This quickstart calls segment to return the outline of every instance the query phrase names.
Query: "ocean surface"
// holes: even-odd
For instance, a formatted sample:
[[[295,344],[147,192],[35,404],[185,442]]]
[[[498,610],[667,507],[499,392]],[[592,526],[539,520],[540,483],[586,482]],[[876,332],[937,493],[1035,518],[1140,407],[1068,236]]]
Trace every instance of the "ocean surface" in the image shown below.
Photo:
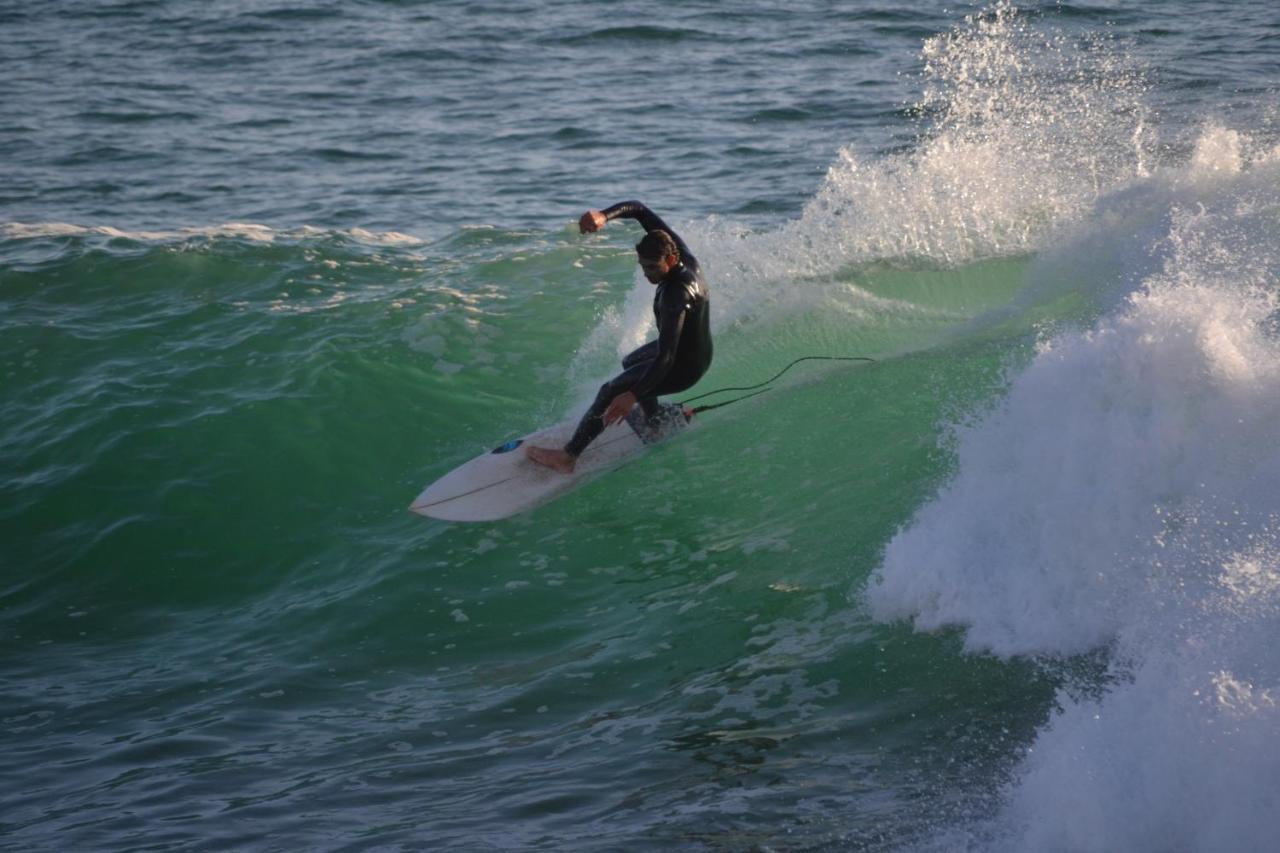
[[[1280,10],[1273,0],[977,3],[476,0],[0,0],[0,847],[7,850],[1272,851],[1280,834]],[[641,198],[683,234],[703,262],[712,294],[715,364],[691,394],[759,382],[800,356],[864,356],[875,363],[802,362],[761,395],[700,416],[692,429],[555,503],[503,522],[462,526],[407,512],[422,487],[488,447],[578,413],[626,351],[652,337],[651,289],[634,264],[634,222],[582,237],[573,224],[585,209]]]

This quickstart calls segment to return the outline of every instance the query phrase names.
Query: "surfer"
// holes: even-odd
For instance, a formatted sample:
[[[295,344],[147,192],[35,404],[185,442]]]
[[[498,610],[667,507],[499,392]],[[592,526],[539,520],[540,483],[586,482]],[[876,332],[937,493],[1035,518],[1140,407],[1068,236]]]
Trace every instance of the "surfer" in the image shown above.
[[[658,414],[657,396],[680,392],[694,385],[708,369],[712,358],[708,291],[697,260],[682,239],[653,212],[639,201],[625,201],[601,210],[590,210],[579,219],[580,233],[594,233],[616,218],[635,219],[647,232],[636,246],[638,262],[646,279],[657,287],[652,305],[659,336],[622,358],[623,372],[604,384],[568,442],[563,448],[526,447],[526,454],[532,460],[566,474],[572,473],[579,455],[608,426],[622,419],[638,404],[652,425]]]

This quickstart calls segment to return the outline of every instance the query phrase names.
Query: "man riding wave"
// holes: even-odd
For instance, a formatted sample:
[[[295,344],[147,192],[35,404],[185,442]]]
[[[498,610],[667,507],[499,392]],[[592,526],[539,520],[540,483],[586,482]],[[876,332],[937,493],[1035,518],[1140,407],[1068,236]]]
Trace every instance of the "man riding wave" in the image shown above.
[[[638,403],[650,423],[658,416],[658,396],[683,391],[693,386],[711,365],[712,353],[709,317],[709,293],[698,262],[682,239],[657,216],[639,201],[629,201],[583,214],[579,222],[581,233],[594,233],[617,217],[637,220],[647,232],[636,246],[639,265],[646,279],[656,286],[653,309],[659,336],[622,358],[623,372],[603,384],[568,443],[562,448],[526,447],[528,458],[566,474],[573,472],[578,457],[605,428],[627,416]]]

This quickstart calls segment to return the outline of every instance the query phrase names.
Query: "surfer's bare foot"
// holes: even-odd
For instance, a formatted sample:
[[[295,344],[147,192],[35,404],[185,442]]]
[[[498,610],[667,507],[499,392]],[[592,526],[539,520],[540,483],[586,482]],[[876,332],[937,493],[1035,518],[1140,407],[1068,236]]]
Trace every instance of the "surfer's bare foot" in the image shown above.
[[[533,446],[526,446],[526,456],[533,461],[567,475],[572,473],[576,464],[576,458],[563,449],[544,448]]]

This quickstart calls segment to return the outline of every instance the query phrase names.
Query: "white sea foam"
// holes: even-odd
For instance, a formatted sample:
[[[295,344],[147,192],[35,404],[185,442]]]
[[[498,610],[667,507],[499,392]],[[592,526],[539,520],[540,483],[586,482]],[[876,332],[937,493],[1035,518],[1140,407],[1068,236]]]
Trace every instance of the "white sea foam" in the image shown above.
[[[86,226],[61,222],[33,223],[0,223],[0,236],[9,239],[31,239],[75,236],[80,237],[98,236],[113,239],[166,243],[196,238],[217,239],[233,238],[271,244],[279,240],[302,240],[338,234],[354,242],[365,245],[407,246],[422,245],[423,241],[415,237],[398,232],[374,232],[359,228],[336,231],[309,226],[287,229],[276,229],[262,224],[233,222],[213,226],[158,230],[126,230],[107,225]]]
[[[1001,815],[980,846],[1014,850],[1271,850],[1280,824],[1275,798],[1280,780],[1280,659],[1273,653],[1280,636],[1280,465],[1276,426],[1280,421],[1280,159],[1239,133],[1207,126],[1188,165],[1164,171],[1099,203],[1096,222],[1047,254],[1046,275],[1064,276],[1064,258],[1083,257],[1081,289],[1116,288],[1113,305],[1086,329],[1061,332],[1044,341],[992,412],[954,430],[956,474],[892,541],[865,594],[874,614],[885,620],[908,618],[922,631],[958,625],[969,648],[998,654],[1065,656],[1108,645],[1117,684],[1093,700],[1060,695],[1061,708],[1038,737],[1004,796]],[[1124,221],[1144,223],[1141,240],[1110,216],[1120,210]]]
[[[1110,650],[1112,686],[1085,699],[1068,690],[1002,793],[993,821],[944,836],[943,847],[1007,850],[1266,850],[1279,833],[1280,657],[1280,443],[1280,159],[1274,146],[1221,127],[1204,127],[1186,164],[1154,163],[1139,82],[1101,48],[1075,50],[1055,36],[1044,54],[1066,72],[1067,85],[1054,88],[1051,75],[1023,74],[1035,36],[1000,6],[994,15],[931,43],[926,53],[941,85],[926,97],[943,115],[937,132],[911,155],[867,165],[847,155],[793,230],[814,246],[812,272],[865,257],[916,256],[947,264],[999,253],[1037,253],[1023,301],[1037,302],[1057,293],[1085,295],[1085,326],[1048,335],[992,411],[954,429],[955,475],[888,545],[882,565],[862,594],[879,619],[911,619],[920,630],[959,626],[969,649],[1002,655],[1067,656],[1102,646]],[[780,233],[778,258],[787,258],[787,235]]]
[[[986,15],[971,17],[962,28],[926,41],[920,112],[934,117],[917,146],[905,153],[869,160],[851,147],[841,150],[819,191],[799,220],[763,241],[765,250],[784,265],[775,271],[783,276],[826,275],[841,267],[881,259],[919,259],[934,264],[958,264],[980,258],[1034,251],[1061,225],[1078,220],[1099,195],[1146,171],[1149,145],[1141,79],[1107,43],[1083,43],[1058,33],[1038,31],[1019,18],[1008,4],[999,3]]]

